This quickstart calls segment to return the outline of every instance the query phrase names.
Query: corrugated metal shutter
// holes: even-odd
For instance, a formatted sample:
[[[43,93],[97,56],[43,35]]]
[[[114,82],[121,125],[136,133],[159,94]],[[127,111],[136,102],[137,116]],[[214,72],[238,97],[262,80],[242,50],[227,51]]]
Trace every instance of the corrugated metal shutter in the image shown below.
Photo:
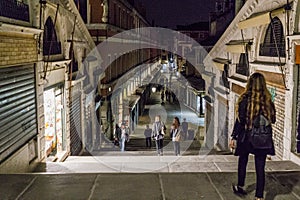
[[[228,108],[227,106],[220,102],[218,104],[218,136],[217,141],[220,146],[219,147],[223,150],[227,150],[228,148],[228,137],[230,133],[228,133],[228,116],[227,112]]]
[[[36,99],[35,84],[35,72],[33,66],[22,66],[16,67],[4,68],[0,69],[0,162],[7,158],[20,148],[37,134]]]
[[[77,155],[81,152],[83,145],[82,146],[81,129],[81,112],[80,95],[77,95],[75,98],[74,96],[70,104],[70,141],[71,155]]]

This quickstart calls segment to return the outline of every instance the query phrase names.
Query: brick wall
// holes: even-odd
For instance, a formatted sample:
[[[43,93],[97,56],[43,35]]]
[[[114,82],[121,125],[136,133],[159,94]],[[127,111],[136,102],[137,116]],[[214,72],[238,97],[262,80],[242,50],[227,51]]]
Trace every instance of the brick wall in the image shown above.
[[[19,34],[12,34],[0,33],[0,66],[15,65],[26,63],[35,62],[37,61],[37,47],[36,40],[32,37],[34,36],[30,36]]]
[[[285,90],[282,88],[270,85],[268,87],[269,91],[270,90],[273,97],[276,110],[276,123],[272,126],[273,128],[273,138],[277,157],[282,159],[283,157],[284,143],[284,132],[285,112]]]

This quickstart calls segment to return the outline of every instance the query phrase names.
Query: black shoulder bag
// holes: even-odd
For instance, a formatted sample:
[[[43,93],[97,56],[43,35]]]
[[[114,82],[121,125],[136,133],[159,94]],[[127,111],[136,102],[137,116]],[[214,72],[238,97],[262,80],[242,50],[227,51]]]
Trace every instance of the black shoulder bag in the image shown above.
[[[250,131],[250,136],[249,140],[252,145],[254,149],[268,149],[272,148],[273,143],[272,134],[272,129],[270,121],[264,116],[261,114],[260,114],[254,118],[253,122],[253,126],[251,130]]]

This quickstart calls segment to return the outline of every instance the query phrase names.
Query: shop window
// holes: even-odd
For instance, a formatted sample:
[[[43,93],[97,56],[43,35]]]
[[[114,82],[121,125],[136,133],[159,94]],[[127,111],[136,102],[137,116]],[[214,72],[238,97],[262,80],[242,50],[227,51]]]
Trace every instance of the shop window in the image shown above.
[[[65,137],[63,133],[63,124],[64,126],[63,119],[63,101],[62,103],[63,97],[63,91],[61,87],[56,87],[58,88],[52,88],[44,91],[44,102],[45,124],[45,142],[46,154],[49,155],[51,154],[54,155],[58,152],[60,152],[64,150],[65,142],[64,144],[65,138]]]
[[[52,20],[49,16],[48,19],[46,21],[44,29],[43,42],[43,55],[52,55],[61,54],[61,44],[57,39],[57,37],[54,25]]]
[[[260,49],[259,54],[261,56],[278,57],[276,56],[285,57],[285,41],[282,23],[281,22],[278,17],[276,17],[272,19],[267,29],[263,43],[260,45]]]
[[[241,75],[248,76],[249,76],[248,58],[247,54],[245,53],[241,53],[240,55],[239,62],[236,66],[236,73]],[[225,69],[225,66],[224,67]]]
[[[228,64],[224,64],[224,70],[223,70],[220,82],[220,84],[227,88],[229,88],[229,80],[228,82],[229,71],[228,73],[229,66]]]

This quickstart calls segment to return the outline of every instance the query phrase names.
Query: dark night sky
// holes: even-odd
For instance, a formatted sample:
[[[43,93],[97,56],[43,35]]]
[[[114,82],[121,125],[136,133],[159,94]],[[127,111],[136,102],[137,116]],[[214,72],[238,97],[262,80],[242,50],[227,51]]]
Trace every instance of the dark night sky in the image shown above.
[[[152,19],[156,20],[155,21],[155,25],[165,27],[172,28],[176,28],[176,25],[185,25],[201,21],[207,21],[208,17],[209,11],[214,11],[215,5],[215,0],[139,0],[145,6],[146,10],[146,15],[149,22],[152,23]]]

